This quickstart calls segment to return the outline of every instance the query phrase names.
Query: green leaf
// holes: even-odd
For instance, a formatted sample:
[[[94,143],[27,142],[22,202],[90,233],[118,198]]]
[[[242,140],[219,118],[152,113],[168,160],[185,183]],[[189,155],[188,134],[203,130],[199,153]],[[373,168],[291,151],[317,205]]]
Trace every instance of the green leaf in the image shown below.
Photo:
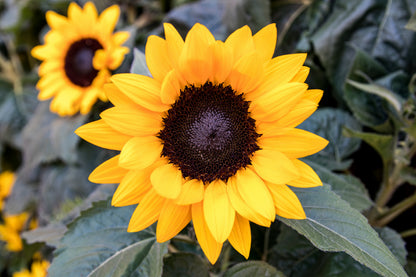
[[[412,260],[409,260],[406,265],[405,267],[406,271],[409,275],[411,277],[416,277],[416,261]]]
[[[376,95],[384,99],[393,106],[393,107],[398,114],[401,114],[402,112],[403,105],[404,101],[400,96],[385,88],[379,85],[373,83],[367,84],[358,82],[351,80],[347,80],[347,83],[353,86],[354,87],[366,92]]]
[[[326,254],[324,258],[320,261],[320,265],[315,273],[317,276],[324,277],[336,276],[341,277],[347,277],[351,276],[358,277],[368,277],[372,276],[376,277],[380,275],[359,264],[349,256],[344,253],[336,253],[334,254]],[[406,262],[406,252],[403,241],[397,233],[393,230],[387,227],[383,228],[380,228],[376,230],[382,239],[403,266]]]
[[[265,26],[271,22],[270,13],[270,1],[262,0],[253,1],[249,0],[229,0],[224,2],[225,4],[225,15],[223,18],[223,22],[229,32],[233,31],[247,24],[251,29],[253,33],[255,33]]]
[[[361,128],[360,124],[351,116],[346,112],[338,109],[330,108],[322,108],[317,111],[303,123],[298,128],[307,130],[327,139],[329,143],[326,148],[325,148],[316,154],[308,157],[308,159],[320,164],[332,170],[342,170],[348,168],[353,160],[347,158],[358,149],[361,143],[359,139],[355,138],[349,138],[342,135],[342,130],[344,126],[351,128],[360,130]]]
[[[376,133],[371,133],[356,131],[345,127],[344,132],[343,132],[345,136],[359,138],[363,140],[367,143],[373,148],[375,149],[382,159],[384,164],[386,164],[393,159],[393,155],[394,145],[395,141],[393,136],[389,135],[385,135]]]
[[[43,227],[38,227],[35,229],[21,233],[21,237],[27,241],[27,243],[32,244],[38,242],[44,242],[50,246],[57,247],[59,244],[60,239],[61,239],[67,230],[67,229],[63,224],[59,223],[52,223],[48,225]]]
[[[143,52],[136,48],[135,47],[133,51],[134,56],[132,64],[131,63],[130,73],[138,74],[147,76],[151,76],[151,75],[146,63],[146,58],[144,53]]]
[[[316,31],[309,35],[315,51],[328,76],[330,81],[334,88],[337,99],[341,100],[344,96],[344,84],[350,68],[354,61],[355,49],[360,49],[382,64],[388,72],[408,68],[414,60],[415,55],[413,49],[414,33],[403,28],[411,15],[416,9],[416,2],[404,0],[388,0],[384,1],[372,0],[367,1],[355,0],[348,1],[335,1],[325,16],[325,20]]]
[[[321,187],[304,189],[292,188],[298,197],[304,208],[307,218],[304,220],[294,220],[278,217],[283,222],[299,232],[307,238],[318,248],[324,251],[341,251],[345,252],[359,262],[370,268],[383,276],[407,276],[401,265],[387,247],[368,223],[366,218],[353,208],[336,194],[330,190],[328,185]]]
[[[343,86],[344,92],[343,97],[348,106],[354,114],[355,118],[359,120],[361,124],[372,127],[382,126],[388,121],[388,116],[383,106],[383,102],[381,98],[364,92],[361,90],[347,83]],[[355,54],[352,58],[353,62],[345,80],[363,81],[362,75],[356,73],[358,72],[364,72],[369,78],[374,79],[387,74],[387,72],[384,67],[367,53],[358,49],[355,49]]]
[[[312,272],[316,266],[321,260],[325,253],[314,247],[305,237],[286,225],[280,223],[280,231],[277,237],[276,243],[272,248],[268,257],[268,262],[283,272],[285,275],[293,277],[313,276]]]
[[[54,213],[50,224],[44,226],[38,227],[35,229],[24,232],[20,235],[30,244],[37,242],[45,243],[55,248],[59,247],[61,239],[67,230],[66,223],[71,222],[80,215],[81,211],[91,208],[93,203],[96,202],[109,199],[113,194],[116,188],[116,184],[99,184],[93,192],[89,194],[87,198],[83,200],[81,204],[75,207],[70,211],[63,211],[63,204],[60,208],[60,210],[58,213]]]
[[[140,232],[132,233],[127,233],[127,226],[132,213],[135,207],[131,206],[120,208],[110,207],[108,201],[101,201],[94,204],[92,208],[81,213],[81,216],[68,226],[68,231],[62,239],[60,246],[55,253],[55,257],[48,271],[49,276],[148,276],[151,274],[160,274],[162,269],[162,257],[166,251],[167,244],[157,244],[155,236],[154,228],[150,227]]]
[[[368,192],[364,184],[357,178],[351,175],[342,174],[338,174],[333,172],[329,170],[325,167],[318,164],[305,159],[307,163],[315,170],[321,179],[325,183],[330,184],[332,190],[344,200],[348,202],[352,207],[360,211],[364,211],[371,207],[373,203],[369,196]]]
[[[49,111],[49,102],[41,102],[38,106],[33,116],[22,132],[22,148],[24,148],[24,154],[25,158],[31,166],[35,166],[42,162],[48,162],[60,159],[67,162],[76,162],[77,158],[75,150],[80,140],[80,139],[74,132],[75,129],[80,126],[86,121],[87,115],[77,115],[70,117],[61,117]]]
[[[198,256],[194,254],[190,253],[174,253],[164,258],[163,273],[162,277],[174,277],[178,276],[185,277],[191,277],[195,276],[202,277],[210,277],[209,269],[206,263]]]
[[[381,238],[395,256],[396,258],[400,263],[403,267],[406,263],[407,250],[406,249],[404,240],[402,238],[399,233],[398,233],[394,230],[388,227],[385,227],[381,228],[376,228],[376,230]]]
[[[416,13],[415,11],[405,26],[405,28],[413,31],[416,31]]]
[[[226,2],[221,0],[202,0],[182,5],[172,10],[165,16],[164,21],[172,23],[176,28],[180,34],[184,37],[193,25],[199,22],[209,29],[216,39],[223,40],[227,37],[227,29],[223,21],[226,16],[225,6]]]
[[[225,272],[224,277],[249,277],[258,276],[279,277],[284,277],[285,275],[281,272],[277,270],[272,266],[264,262],[260,261],[250,261],[246,262],[243,262],[236,265],[231,268]]]
[[[306,238],[287,226],[283,225],[277,238],[277,243],[272,249],[269,261],[278,268],[284,271],[286,275],[294,277],[312,276],[327,277],[333,276],[342,277],[360,277],[381,276],[356,261],[347,254],[340,252],[337,253],[323,252],[315,248]],[[405,262],[406,252],[403,241],[397,233],[388,227],[383,228],[377,228],[376,231],[402,265]]]

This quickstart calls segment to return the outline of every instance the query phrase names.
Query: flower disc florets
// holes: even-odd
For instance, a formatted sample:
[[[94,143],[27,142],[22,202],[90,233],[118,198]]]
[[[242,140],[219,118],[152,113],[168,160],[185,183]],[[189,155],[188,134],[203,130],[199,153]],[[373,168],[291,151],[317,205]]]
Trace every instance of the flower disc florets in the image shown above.
[[[242,94],[236,94],[230,86],[216,85],[208,82],[199,87],[188,86],[182,91],[179,98],[172,106],[163,120],[164,128],[159,132],[159,137],[163,142],[162,156],[166,156],[171,162],[179,167],[184,177],[201,180],[206,183],[211,182],[218,178],[225,181],[239,170],[250,164],[250,156],[259,148],[256,141],[260,135],[255,132],[255,121],[248,112],[249,102],[245,101]]]

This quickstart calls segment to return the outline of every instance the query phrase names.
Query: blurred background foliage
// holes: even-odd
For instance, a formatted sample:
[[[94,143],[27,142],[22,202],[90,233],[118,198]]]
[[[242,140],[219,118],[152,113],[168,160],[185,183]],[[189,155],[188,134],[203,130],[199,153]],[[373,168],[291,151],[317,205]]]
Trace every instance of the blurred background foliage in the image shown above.
[[[306,160],[339,197],[355,209],[363,213],[410,276],[416,276],[416,189],[416,146],[415,103],[416,81],[416,2],[412,0],[257,0],[205,0],[199,1],[177,0],[129,0],[125,1],[95,0],[98,12],[115,3],[121,6],[121,16],[116,29],[130,31],[131,37],[126,44],[131,51],[117,72],[147,73],[143,54],[146,38],[152,34],[163,36],[162,22],[171,22],[184,37],[192,25],[199,22],[208,27],[217,39],[224,40],[233,30],[248,24],[254,33],[271,22],[276,23],[278,30],[276,55],[300,52],[308,52],[306,64],[312,69],[307,82],[311,87],[325,90],[319,111],[299,127],[316,133],[331,141],[327,148]],[[69,0],[0,0],[0,172],[15,172],[12,192],[8,195],[1,213],[1,224],[5,223],[6,215],[28,213],[30,220],[36,219],[38,227],[29,231],[29,220],[22,227],[23,248],[19,251],[8,251],[5,242],[0,243],[0,271],[3,276],[12,276],[14,272],[27,268],[40,256],[52,262],[50,276],[98,276],[127,274],[133,276],[199,276],[259,276],[267,273],[273,276],[380,276],[342,252],[327,252],[278,220],[268,229],[251,224],[253,239],[250,260],[259,260],[248,262],[230,247],[225,246],[218,262],[212,266],[208,264],[197,244],[191,226],[168,244],[156,244],[153,227],[137,234],[127,234],[125,230],[132,207],[110,209],[108,201],[117,186],[92,184],[87,179],[90,172],[100,163],[114,155],[112,151],[101,149],[83,141],[72,132],[83,123],[97,119],[100,112],[109,107],[109,103],[97,103],[89,114],[63,118],[49,112],[49,103],[38,102],[36,89],[38,61],[30,56],[30,49],[43,42],[43,36],[48,30],[44,14],[49,9],[65,15]],[[100,243],[112,243],[113,252],[102,256],[94,256]],[[106,229],[115,226],[120,230],[106,238]],[[90,257],[67,262],[81,253]],[[115,263],[120,270],[113,272]],[[81,6],[87,1],[77,1]]]

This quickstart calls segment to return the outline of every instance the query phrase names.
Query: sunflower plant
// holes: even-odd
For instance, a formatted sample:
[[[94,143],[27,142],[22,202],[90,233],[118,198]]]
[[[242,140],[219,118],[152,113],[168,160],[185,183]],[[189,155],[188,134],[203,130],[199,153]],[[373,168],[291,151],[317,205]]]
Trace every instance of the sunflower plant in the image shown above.
[[[0,222],[0,272],[7,276],[65,276],[415,276],[416,270],[415,225],[411,219],[415,204],[416,102],[415,32],[416,5],[399,1],[291,1],[208,0],[196,1],[139,1],[134,2],[83,1],[54,1],[0,4],[0,31],[0,93],[0,154],[0,199],[3,203]],[[31,230],[29,221],[37,218],[38,226]]]

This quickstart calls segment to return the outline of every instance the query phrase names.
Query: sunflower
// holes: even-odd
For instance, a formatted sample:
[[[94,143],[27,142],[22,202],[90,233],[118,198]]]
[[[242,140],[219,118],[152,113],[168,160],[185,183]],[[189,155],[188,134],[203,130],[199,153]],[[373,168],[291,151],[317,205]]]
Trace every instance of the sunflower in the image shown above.
[[[106,101],[107,99],[102,89],[103,84],[107,82],[111,75],[110,71],[119,67],[129,49],[120,45],[130,37],[127,32],[112,33],[116,25],[120,12],[119,6],[114,5],[106,9],[98,16],[97,11],[93,3],[87,2],[83,9],[74,3],[70,3],[68,10],[68,18],[51,11],[46,12],[46,20],[51,29],[45,36],[45,44],[33,48],[31,53],[33,57],[43,61],[39,69],[40,80],[37,84],[39,101],[53,98],[50,105],[50,110],[62,116],[73,115],[79,111],[83,114],[88,113],[95,102],[99,99]]]
[[[4,201],[5,198],[8,197],[12,189],[14,182],[15,178],[15,174],[13,172],[9,171],[5,171],[1,173],[0,174],[0,211],[3,209]]]
[[[250,221],[262,226],[268,226],[275,220],[276,214],[286,218],[305,219],[305,214],[301,204],[289,186],[306,188],[323,185],[311,167],[298,159],[317,152],[324,148],[328,142],[315,134],[295,128],[315,111],[322,96],[322,90],[308,89],[308,85],[304,83],[310,70],[303,65],[307,54],[291,54],[273,58],[277,35],[275,24],[268,25],[253,36],[249,27],[245,26],[235,31],[224,42],[216,40],[206,27],[200,24],[194,25],[187,35],[184,41],[172,25],[164,24],[165,39],[155,36],[149,36],[146,46],[146,61],[152,77],[133,74],[118,74],[111,77],[112,83],[105,85],[107,96],[115,106],[99,114],[102,119],[83,125],[75,132],[84,139],[101,147],[121,151],[120,154],[99,165],[88,178],[95,183],[120,183],[112,199],[113,206],[138,205],[131,218],[127,231],[132,232],[140,231],[157,221],[156,237],[159,242],[167,241],[176,235],[192,220],[197,239],[210,262],[215,263],[226,240],[245,257],[249,255],[251,243]]]
[[[13,277],[43,277],[47,276],[47,269],[49,268],[50,264],[47,260],[34,260],[31,266],[31,270],[29,271],[28,269],[24,269],[18,272],[13,273]]]

